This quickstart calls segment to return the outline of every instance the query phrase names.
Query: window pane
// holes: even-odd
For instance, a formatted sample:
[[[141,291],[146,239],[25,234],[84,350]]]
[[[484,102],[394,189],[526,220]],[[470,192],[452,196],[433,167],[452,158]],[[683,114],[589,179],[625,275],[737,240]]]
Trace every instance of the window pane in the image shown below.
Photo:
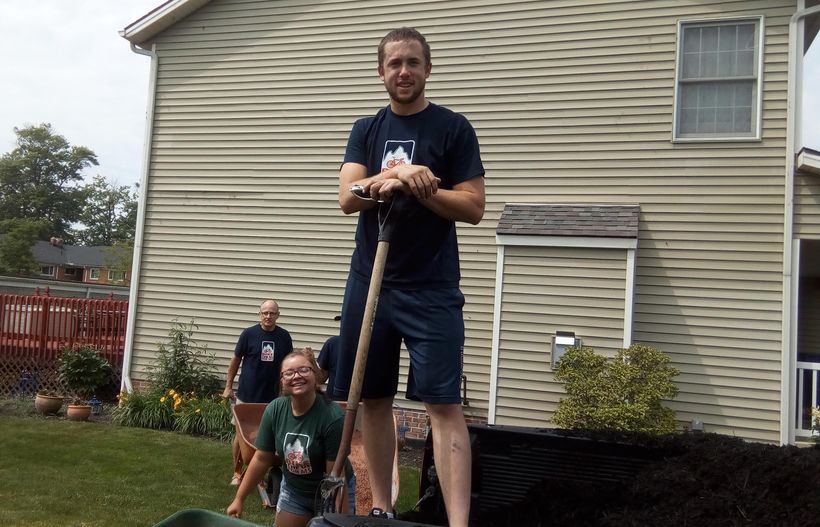
[[[701,54],[701,78],[717,77],[718,73],[717,60],[718,57],[717,52],[705,52]]]
[[[698,85],[682,85],[680,92],[680,106],[682,109],[695,108],[697,107],[698,93]]]
[[[701,40],[701,51],[718,51],[718,36],[719,26],[708,26],[702,28]]]
[[[717,94],[717,99],[716,106],[720,108],[725,108],[734,106],[734,92],[735,90],[733,85],[725,85],[725,84],[718,87]]]
[[[738,43],[737,50],[754,50],[756,46],[755,37],[755,24],[750,23],[748,24],[741,24],[737,26],[738,34]]]
[[[693,109],[685,109],[680,112],[679,130],[681,134],[691,134],[697,132],[697,110]]]
[[[748,82],[740,82],[732,83],[734,90],[734,102],[735,106],[752,108],[753,94],[756,87],[754,82],[750,81]]]
[[[716,130],[715,126],[716,116],[715,108],[702,108],[697,111],[697,131],[703,133],[714,133]]]
[[[700,77],[700,55],[696,53],[687,53],[683,55],[682,72],[682,78],[687,79]]]
[[[719,133],[728,133],[734,131],[734,124],[733,119],[734,113],[732,108],[719,108],[716,112],[716,131]]]
[[[719,28],[719,45],[718,49],[721,51],[735,51],[737,48],[737,26],[723,26]]]
[[[699,89],[698,106],[701,108],[714,108],[717,103],[717,86],[714,84],[701,84]]]
[[[686,53],[696,53],[700,51],[700,27],[691,27],[689,28],[684,28],[683,33],[683,51]]]
[[[737,61],[736,74],[748,76],[753,75],[755,71],[754,60],[755,55],[753,51],[739,51],[737,54]]]
[[[724,77],[734,76],[736,73],[736,53],[732,51],[722,51],[718,53],[718,58],[717,71],[719,76]]]
[[[736,108],[734,114],[734,132],[745,133],[753,133],[751,108]]]

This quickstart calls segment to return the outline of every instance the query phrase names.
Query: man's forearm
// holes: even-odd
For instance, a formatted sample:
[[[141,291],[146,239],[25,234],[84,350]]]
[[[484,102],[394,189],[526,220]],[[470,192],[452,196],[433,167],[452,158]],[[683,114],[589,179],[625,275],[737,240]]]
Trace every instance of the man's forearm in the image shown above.
[[[449,220],[469,223],[474,225],[479,223],[483,216],[485,208],[484,197],[476,194],[461,190],[453,190],[439,189],[435,195],[425,200],[419,200],[420,203],[440,216]]]

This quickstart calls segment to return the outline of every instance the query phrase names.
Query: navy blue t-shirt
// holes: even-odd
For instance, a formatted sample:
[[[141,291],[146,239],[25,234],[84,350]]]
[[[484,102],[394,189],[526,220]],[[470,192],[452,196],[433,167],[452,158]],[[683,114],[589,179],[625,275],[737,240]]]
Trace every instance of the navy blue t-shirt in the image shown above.
[[[265,331],[259,323],[242,331],[235,348],[235,356],[242,358],[241,371],[237,393],[238,400],[248,403],[268,403],[278,396],[280,383],[279,375],[282,361],[285,356],[293,350],[292,340],[290,334],[280,326],[276,326],[272,331]]]
[[[332,336],[326,340],[322,347],[319,355],[317,359],[317,363],[319,367],[328,372],[328,377],[327,382],[326,393],[329,397],[333,397],[334,393],[335,378],[338,352],[339,346],[339,336]]]
[[[407,116],[395,115],[388,106],[373,116],[356,121],[349,137],[344,161],[366,166],[368,177],[375,175],[398,164],[426,165],[441,181],[440,188],[452,189],[454,185],[485,174],[474,129],[465,117],[444,107],[430,103],[423,111]],[[383,279],[383,287],[403,289],[428,289],[458,287],[460,276],[458,249],[455,222],[442,218],[411,198],[394,227]],[[378,240],[378,207],[360,212],[356,236],[356,248],[352,256],[351,272],[366,282],[370,278]]]

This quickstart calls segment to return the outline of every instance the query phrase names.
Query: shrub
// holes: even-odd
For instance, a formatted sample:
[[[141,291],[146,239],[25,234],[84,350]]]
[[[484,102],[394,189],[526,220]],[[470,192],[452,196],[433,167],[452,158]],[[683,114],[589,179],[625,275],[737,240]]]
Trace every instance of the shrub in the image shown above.
[[[659,350],[636,344],[620,350],[614,359],[607,359],[588,347],[570,348],[559,360],[556,371],[556,378],[565,383],[566,397],[561,399],[553,419],[556,424],[565,428],[583,428],[593,430],[614,430],[660,434],[672,432],[675,428],[675,414],[673,410],[662,405],[660,400],[674,398],[678,391],[672,380],[680,371],[670,365],[670,359]]]
[[[222,383],[219,377],[213,373],[213,365],[214,357],[207,352],[206,346],[200,346],[193,337],[195,326],[193,319],[188,325],[174,320],[172,327],[169,331],[169,341],[158,345],[158,353],[155,363],[148,367],[148,377],[154,390],[165,392],[171,389],[184,393],[193,393],[199,396],[205,396],[221,392]]]
[[[76,401],[87,401],[95,391],[111,382],[114,374],[112,366],[101,354],[99,349],[89,345],[74,345],[76,346],[63,348],[59,360],[58,372],[60,380]]]
[[[234,429],[230,422],[231,413],[228,402],[218,396],[198,397],[192,394],[186,395],[172,389],[164,392],[158,391],[143,393],[136,392],[121,394],[120,403],[113,411],[112,418],[117,425],[158,429],[172,429],[186,434],[207,436],[226,441],[232,437]]]
[[[230,421],[231,417],[229,402],[220,396],[209,396],[201,398],[193,397],[184,399],[178,408],[176,416],[175,429],[180,432],[195,435],[202,435],[216,438],[225,441],[232,439],[235,430]]]

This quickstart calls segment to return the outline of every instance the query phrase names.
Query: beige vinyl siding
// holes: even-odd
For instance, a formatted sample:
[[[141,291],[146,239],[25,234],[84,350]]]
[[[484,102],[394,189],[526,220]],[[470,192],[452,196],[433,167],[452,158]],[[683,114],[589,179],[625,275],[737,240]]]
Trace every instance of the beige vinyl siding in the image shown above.
[[[811,173],[797,172],[795,176],[794,187],[794,238],[809,238],[816,239],[820,238],[820,208],[818,204],[820,193],[820,175]]]
[[[535,426],[547,425],[563,392],[562,384],[556,382],[551,367],[551,337],[557,330],[572,331],[583,341],[583,346],[591,346],[601,353],[611,356],[622,347],[624,335],[624,310],[626,294],[627,253],[626,249],[605,249],[550,247],[515,247],[505,247],[499,349],[496,423]]]
[[[487,416],[495,275],[494,228],[505,203],[638,203],[642,210],[636,274],[634,340],[662,348],[689,377],[673,405],[681,421],[702,418],[707,430],[777,441],[779,426],[782,254],[788,22],[796,3],[787,1],[550,1],[243,1],[215,0],[156,38],[159,66],[135,346],[137,370],[144,366],[174,317],[197,316],[200,337],[226,363],[239,329],[255,321],[256,302],[270,295],[282,301],[282,325],[291,330],[296,344],[317,346],[338,328],[331,316],[338,313],[356,218],[342,216],[336,204],[336,176],[353,119],[371,114],[387,100],[375,71],[375,45],[387,30],[399,24],[413,25],[429,36],[434,65],[427,92],[430,99],[465,114],[476,127],[487,172],[487,212],[480,226],[459,226],[467,335],[465,358],[472,414]],[[681,20],[764,15],[762,141],[671,143],[677,22]],[[543,336],[525,319],[518,322],[519,340],[501,337],[527,353],[538,355]],[[541,391],[554,404],[561,389],[545,383]],[[498,377],[503,382],[511,372],[503,368]],[[502,400],[512,417],[512,401]]]

